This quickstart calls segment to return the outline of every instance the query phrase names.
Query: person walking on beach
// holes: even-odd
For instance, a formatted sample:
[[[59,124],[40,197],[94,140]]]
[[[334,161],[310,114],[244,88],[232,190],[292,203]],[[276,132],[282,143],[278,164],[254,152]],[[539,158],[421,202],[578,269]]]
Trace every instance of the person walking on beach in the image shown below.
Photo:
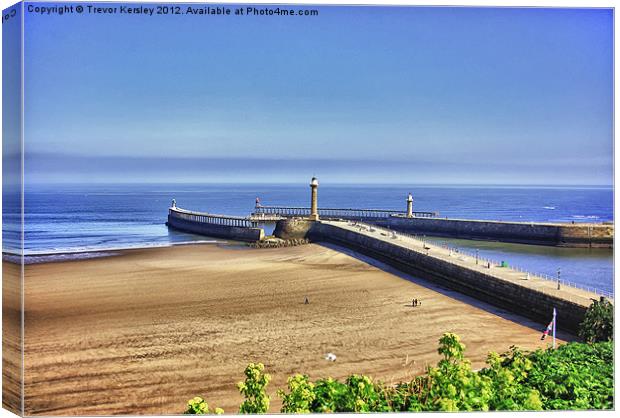
[[[307,296],[306,295],[304,304],[309,304],[309,300]]]

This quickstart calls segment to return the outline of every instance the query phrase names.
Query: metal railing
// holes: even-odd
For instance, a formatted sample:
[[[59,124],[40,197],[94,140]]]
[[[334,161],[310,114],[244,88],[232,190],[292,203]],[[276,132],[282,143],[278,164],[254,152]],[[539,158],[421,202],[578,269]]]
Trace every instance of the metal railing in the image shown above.
[[[179,208],[173,207],[169,209],[169,216],[175,218],[191,222],[211,224],[235,227],[253,228],[258,227],[258,222],[257,222],[245,217],[212,214],[204,212],[191,211]]]
[[[351,219],[388,218],[391,216],[402,216],[406,217],[406,213],[397,210],[377,209],[336,208],[318,208],[318,213],[320,217],[330,218]],[[305,207],[266,206],[261,205],[256,205],[254,214],[268,214],[285,216],[289,217],[298,216],[309,216],[311,208]],[[433,217],[437,216],[437,212],[413,212],[413,217]]]

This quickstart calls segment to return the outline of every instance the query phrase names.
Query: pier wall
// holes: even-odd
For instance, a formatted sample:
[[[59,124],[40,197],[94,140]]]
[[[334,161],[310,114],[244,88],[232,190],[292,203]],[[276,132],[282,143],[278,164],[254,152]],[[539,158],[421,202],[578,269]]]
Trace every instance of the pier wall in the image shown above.
[[[276,224],[273,235],[282,239],[302,239],[310,237],[312,228],[316,223],[306,218],[285,218],[287,219],[282,219],[276,222]],[[371,224],[384,227],[389,227],[386,218],[372,218],[374,219],[362,220],[355,219],[355,221],[365,222]],[[342,220],[345,218],[338,218],[338,220]]]
[[[583,320],[587,307],[555,296],[543,293],[527,287],[505,281],[493,276],[439,259],[424,254],[395,244],[335,226],[318,222],[311,226],[307,234],[315,241],[327,241],[353,250],[384,262],[404,272],[426,279],[488,303],[529,318],[542,324],[549,323],[554,306],[558,311],[558,327],[575,334],[579,325]],[[447,315],[458,315],[458,312],[448,312]]]
[[[610,224],[567,224],[533,223],[447,219],[429,218],[411,218],[392,216],[383,225],[395,230],[411,233],[454,238],[488,240],[529,244],[572,247],[613,248],[614,225]]]
[[[215,237],[228,239],[238,241],[252,242],[260,240],[264,238],[264,232],[263,228],[244,227],[195,222],[169,215],[167,224],[168,226],[182,231]]]
[[[307,219],[299,218],[287,218],[289,219],[278,220],[276,224],[273,235],[284,240],[295,239],[303,239],[308,238],[309,232],[315,222]]]

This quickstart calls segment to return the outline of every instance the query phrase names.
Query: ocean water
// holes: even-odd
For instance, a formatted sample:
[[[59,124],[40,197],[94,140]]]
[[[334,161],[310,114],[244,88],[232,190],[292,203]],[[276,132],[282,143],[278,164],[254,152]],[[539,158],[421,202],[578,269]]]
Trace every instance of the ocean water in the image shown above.
[[[292,185],[236,184],[219,185],[191,184],[142,184],[136,185],[39,185],[26,187],[24,204],[26,218],[24,247],[25,255],[37,256],[62,253],[62,259],[67,258],[66,254],[88,251],[107,251],[123,248],[170,245],[192,242],[217,242],[217,239],[170,230],[165,225],[168,208],[173,197],[179,207],[220,214],[247,215],[253,210],[256,196],[265,205],[309,206],[310,189],[307,184]],[[392,209],[405,211],[407,193],[412,192],[414,199],[414,211],[438,211],[440,215],[455,218],[524,221],[600,222],[613,220],[613,189],[606,187],[575,188],[567,187],[496,187],[372,185],[360,186],[322,184],[319,189],[319,207]],[[566,249],[473,241],[454,241],[454,245],[479,250],[481,256],[504,260],[532,271],[555,275],[558,267],[563,271],[561,278],[613,291],[613,259],[611,250],[591,249]],[[5,193],[4,202],[3,251],[11,253],[19,250],[19,228],[14,226],[19,204]]]

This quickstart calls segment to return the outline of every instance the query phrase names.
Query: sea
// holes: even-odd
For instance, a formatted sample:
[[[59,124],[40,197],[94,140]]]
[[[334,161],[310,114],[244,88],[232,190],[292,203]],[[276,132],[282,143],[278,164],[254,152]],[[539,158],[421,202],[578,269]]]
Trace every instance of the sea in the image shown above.
[[[60,185],[28,185],[25,190],[25,212],[24,251],[27,263],[42,262],[113,255],[115,250],[196,243],[219,243],[220,239],[185,233],[165,227],[167,211],[173,198],[178,207],[211,213],[246,216],[252,212],[257,197],[263,205],[309,206],[310,187],[305,184],[64,184]],[[459,186],[401,185],[323,185],[319,186],[319,207],[388,209],[405,211],[407,193],[413,193],[415,211],[437,211],[440,216],[452,218],[539,222],[613,222],[613,187]],[[561,248],[467,240],[448,240],[438,237],[437,241],[468,251],[478,250],[480,257],[504,261],[510,265],[539,274],[555,277],[560,269],[561,279],[613,293],[613,251],[609,249],[587,249]],[[19,253],[20,235],[15,213],[19,213],[19,204],[10,193],[3,193],[3,252],[6,258]],[[266,233],[270,233],[274,225],[266,225]]]

